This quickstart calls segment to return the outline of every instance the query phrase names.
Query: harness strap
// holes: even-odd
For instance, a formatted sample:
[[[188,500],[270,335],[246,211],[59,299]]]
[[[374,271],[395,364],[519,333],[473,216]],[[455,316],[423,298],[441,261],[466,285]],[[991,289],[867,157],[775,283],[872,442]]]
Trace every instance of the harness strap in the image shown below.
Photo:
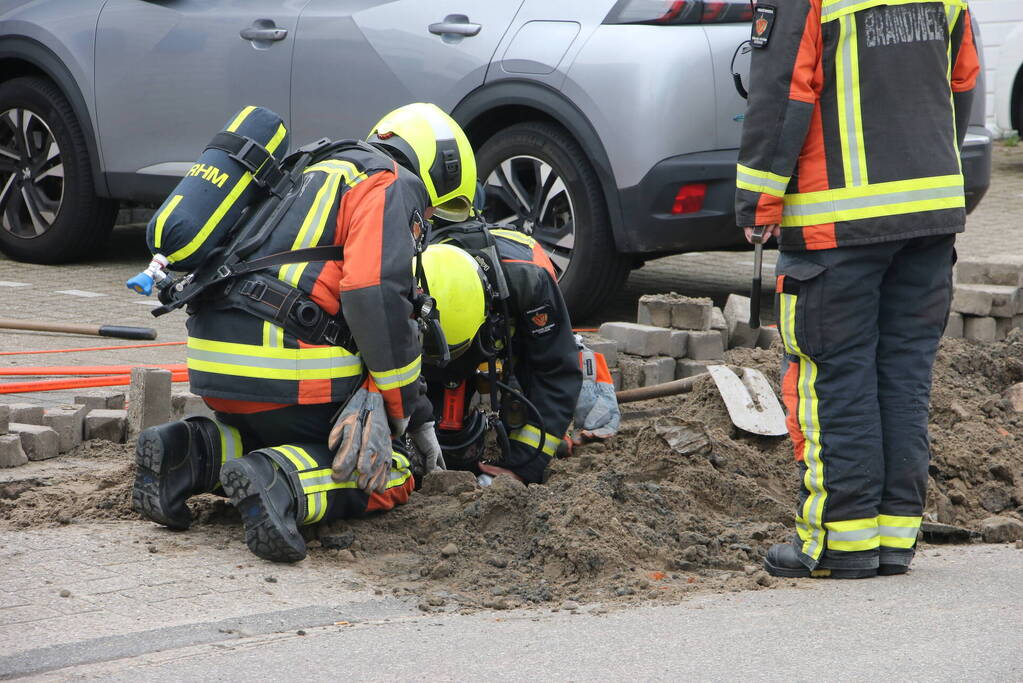
[[[223,277],[229,277],[251,273],[277,266],[299,263],[343,260],[344,256],[343,246],[337,245],[327,245],[280,252],[252,260],[222,266],[217,273]]]
[[[339,346],[353,353],[357,353],[357,346],[349,328],[340,311],[333,317],[325,311],[312,299],[300,290],[276,278],[257,272],[238,279],[233,279],[221,287],[217,295],[210,297],[203,305],[210,306],[215,310],[236,309],[283,328],[285,332],[309,344]]]
[[[225,152],[230,157],[247,169],[251,174],[255,183],[262,188],[268,190],[275,187],[285,175],[285,171],[279,165],[273,155],[254,139],[227,131],[221,131],[212,139],[205,149],[215,149]]]

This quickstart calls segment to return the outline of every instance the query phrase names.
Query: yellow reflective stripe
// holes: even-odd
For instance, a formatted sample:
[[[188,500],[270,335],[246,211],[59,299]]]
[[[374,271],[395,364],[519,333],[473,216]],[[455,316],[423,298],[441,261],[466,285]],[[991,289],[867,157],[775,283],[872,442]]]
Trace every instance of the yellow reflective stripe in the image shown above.
[[[863,519],[828,522],[824,525],[828,532],[827,537],[827,547],[831,550],[850,552],[874,549],[880,545],[880,538],[878,528],[878,521],[876,517]]]
[[[880,545],[887,547],[905,549],[912,548],[915,544],[923,518],[918,516],[903,516],[879,515],[878,519],[880,539]]]
[[[282,327],[273,324],[267,321],[263,321],[263,347],[284,348],[284,331]]]
[[[854,16],[846,15],[841,18],[839,42],[835,55],[836,87],[840,135],[845,185],[849,187],[858,187],[867,184],[866,156],[863,136],[859,76],[859,59],[856,21]]]
[[[537,242],[533,238],[518,231],[503,229],[494,229],[489,231],[494,235],[503,237],[520,243],[528,247],[533,248]]]
[[[882,216],[965,207],[965,198],[962,175],[957,174],[902,181],[894,181],[863,186],[796,194],[786,195],[782,227],[793,227],[814,225]]]
[[[797,421],[804,436],[803,459],[807,469],[804,475],[804,484],[809,493],[795,521],[798,534],[802,542],[802,552],[816,559],[823,550],[823,508],[827,495],[823,479],[823,464],[820,457],[821,449],[818,428],[819,421],[818,402],[815,386],[817,371],[817,366],[801,351],[796,334],[795,321],[798,295],[781,293],[779,297],[780,314],[779,319],[780,330],[787,353],[798,357],[799,363],[797,389],[798,398],[796,412]]]
[[[244,191],[252,181],[252,174],[246,171],[192,240],[183,247],[167,257],[170,262],[183,260],[198,250]],[[279,125],[278,129],[266,147],[267,151],[272,154],[286,136],[286,130],[283,125]],[[239,124],[254,107],[250,107],[242,112],[232,125]],[[235,130],[229,127],[229,132]]]
[[[780,333],[782,337],[786,352],[792,355],[800,355],[801,352],[796,338],[795,329],[795,316],[797,301],[797,295],[783,292],[779,294],[779,301],[780,313],[779,317]]]
[[[318,191],[293,242],[291,249],[295,250],[310,247],[318,243],[323,234],[331,208],[336,197],[342,178],[347,179],[347,174],[336,172],[330,172]],[[279,279],[293,286],[297,286],[302,274],[308,265],[307,261],[301,263],[287,264],[280,267]]]
[[[232,122],[229,125],[226,130],[229,132],[235,132],[249,115],[254,111],[256,107],[251,105],[242,109]]]
[[[173,212],[184,196],[179,194],[174,196],[161,212],[157,218],[154,234],[154,247],[158,249],[162,244],[162,236],[165,223],[167,219]]]
[[[197,350],[219,352],[259,358],[293,360],[333,359],[339,357],[359,358],[341,347],[322,346],[297,349],[285,348],[269,348],[257,345],[209,340],[189,336],[187,345],[189,350]]]
[[[520,429],[512,431],[509,435],[509,438],[522,443],[533,448],[537,448],[540,444],[541,431],[537,427],[528,424]],[[561,443],[561,439],[548,433],[544,433],[544,444],[542,449],[545,454],[553,457]]]
[[[808,495],[796,520],[797,531],[803,543],[801,552],[817,560],[824,549],[823,509],[828,493],[825,486],[819,427],[819,402],[815,387],[819,368],[811,359],[800,351],[794,334],[794,318],[797,299],[794,295],[789,301],[785,313],[787,331],[786,336],[790,341],[786,343],[791,353],[799,358],[799,372],[797,412],[797,420],[804,436],[803,459],[806,469],[803,480]]]
[[[738,163],[737,168],[737,187],[754,192],[763,193],[780,198],[785,196],[790,179],[779,175],[754,169]]]
[[[303,173],[309,173],[318,171],[330,174],[341,174],[349,187],[353,187],[369,177],[357,168],[353,163],[340,159],[323,160],[306,169]]]
[[[239,430],[215,420],[215,422],[220,434],[221,456],[221,464],[225,463],[229,459],[235,459],[244,456],[241,436]]]
[[[935,0],[823,0],[821,10],[821,18],[823,24],[859,11],[882,5],[926,4]],[[960,2],[960,0],[944,0],[947,2]]]
[[[881,544],[881,538],[875,533],[869,538],[860,540],[846,541],[836,539],[832,534],[828,534],[827,539],[827,547],[829,550],[845,552],[853,552],[870,550],[878,548]]]
[[[297,469],[302,471],[316,468],[317,464],[314,458],[304,449],[299,447],[288,445],[276,447],[272,449],[283,454],[296,465]]]
[[[919,528],[922,522],[922,517],[918,516],[904,516],[878,515],[878,525],[889,527]]]
[[[422,357],[418,356],[413,361],[404,367],[386,371],[379,372],[370,370],[370,373],[378,389],[382,391],[386,391],[406,386],[418,380],[420,376]]]

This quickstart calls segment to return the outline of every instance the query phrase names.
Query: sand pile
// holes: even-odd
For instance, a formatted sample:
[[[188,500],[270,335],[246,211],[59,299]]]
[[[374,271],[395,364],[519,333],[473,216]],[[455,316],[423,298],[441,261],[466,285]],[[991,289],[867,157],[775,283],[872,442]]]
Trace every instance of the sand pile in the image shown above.
[[[555,462],[547,485],[527,487],[502,476],[484,490],[466,473],[448,473],[428,480],[408,505],[383,515],[309,529],[310,554],[321,561],[334,558],[397,594],[418,596],[425,610],[450,603],[498,608],[557,600],[608,600],[673,599],[696,590],[740,590],[774,583],[758,566],[767,546],[790,537],[797,471],[789,440],[755,437],[734,429],[711,381],[703,380],[691,394],[626,406],[622,432],[612,443],[579,449],[574,457]],[[1017,332],[1004,342],[982,346],[961,340],[945,340],[936,368],[932,415],[933,460],[928,519],[979,529],[982,520],[996,514],[1023,520],[1023,414],[1014,412],[1003,394],[1010,385],[1023,381],[1023,334]],[[13,527],[74,522],[78,519],[136,519],[130,508],[131,456],[127,446],[86,444],[74,457],[95,459],[108,464],[79,475],[0,484],[0,524]],[[741,349],[728,352],[728,363],[760,368],[778,389],[778,350]],[[198,534],[204,524],[236,524],[238,519],[222,499],[204,495],[195,501]]]

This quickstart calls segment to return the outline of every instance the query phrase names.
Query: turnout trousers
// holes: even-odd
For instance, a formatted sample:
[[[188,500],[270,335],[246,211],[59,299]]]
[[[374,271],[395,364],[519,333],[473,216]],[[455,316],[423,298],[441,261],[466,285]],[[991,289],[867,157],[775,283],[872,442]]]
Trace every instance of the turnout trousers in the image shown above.
[[[293,489],[297,493],[298,524],[303,525],[361,516],[371,512],[388,510],[407,501],[415,486],[410,464],[404,453],[396,446],[392,453],[392,465],[387,488],[383,493],[368,494],[357,487],[357,473],[349,481],[337,482],[331,478],[333,455],[326,445],[333,417],[340,404],[325,404],[292,406],[250,414],[216,412],[216,423],[221,439],[219,454],[221,464],[231,457],[268,457],[291,480]]]
[[[788,424],[802,483],[796,522],[801,561],[809,568],[870,569],[881,563],[908,566],[912,560],[925,502],[930,453],[928,423],[932,367],[950,307],[955,236],[951,234],[816,251],[781,251],[777,266],[776,308],[785,350],[782,386]]]

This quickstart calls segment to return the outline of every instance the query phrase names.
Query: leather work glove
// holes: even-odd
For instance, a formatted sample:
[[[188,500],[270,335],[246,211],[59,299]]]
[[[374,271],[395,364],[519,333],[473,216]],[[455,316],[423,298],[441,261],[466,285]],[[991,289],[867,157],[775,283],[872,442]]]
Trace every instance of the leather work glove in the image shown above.
[[[424,456],[425,473],[447,469],[435,429],[435,422],[431,421],[407,431],[417,450]]]
[[[336,453],[332,465],[332,479],[337,482],[349,481],[357,471],[359,488],[368,493],[385,491],[392,462],[391,432],[382,395],[360,387],[347,403],[336,420],[328,439],[328,447]]]
[[[577,344],[580,348],[580,363],[583,374],[583,380],[574,415],[574,424],[581,434],[573,439],[577,445],[595,441],[604,441],[617,433],[620,422],[620,411],[604,355],[592,351],[582,344],[581,339],[577,337]]]

